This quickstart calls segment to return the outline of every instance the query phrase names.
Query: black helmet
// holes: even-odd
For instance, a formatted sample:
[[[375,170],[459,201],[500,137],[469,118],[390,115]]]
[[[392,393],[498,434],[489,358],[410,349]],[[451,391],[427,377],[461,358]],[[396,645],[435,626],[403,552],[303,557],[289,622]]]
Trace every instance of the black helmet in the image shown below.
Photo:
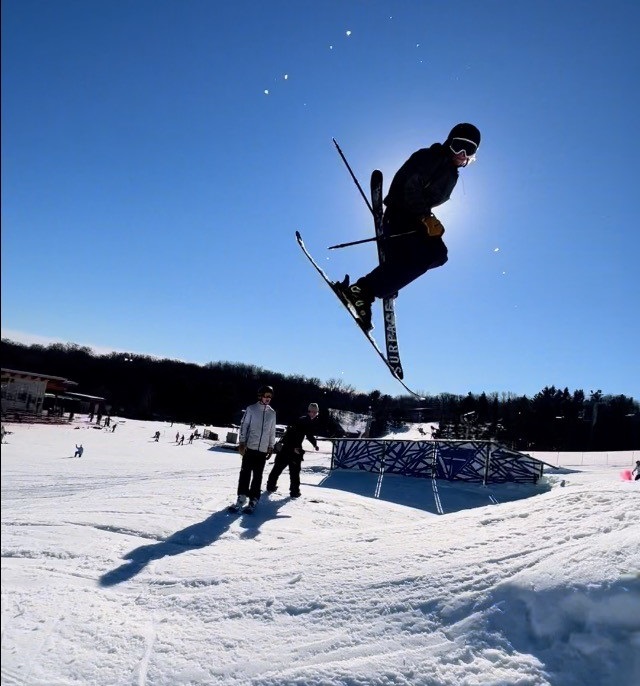
[[[270,393],[273,395],[274,391],[272,386],[268,385],[262,385],[258,390],[258,395],[262,395],[266,393]]]
[[[481,140],[481,135],[479,129],[471,123],[460,123],[453,127],[447,138],[447,144],[450,144],[454,138],[458,138],[468,140],[474,143],[478,148]]]

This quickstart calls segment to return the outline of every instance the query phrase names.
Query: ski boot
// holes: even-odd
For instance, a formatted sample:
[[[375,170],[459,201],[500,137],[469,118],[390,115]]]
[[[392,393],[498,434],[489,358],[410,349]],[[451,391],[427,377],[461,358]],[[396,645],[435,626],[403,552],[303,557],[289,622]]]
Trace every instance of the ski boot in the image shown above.
[[[252,498],[246,506],[242,509],[243,513],[248,514],[253,514],[254,511],[258,501],[256,498]]]
[[[375,299],[369,292],[365,285],[359,279],[355,284],[349,285],[349,275],[346,275],[342,282],[334,282],[333,287],[347,305],[355,314],[361,327],[367,333],[373,329],[372,321],[372,305]]]
[[[230,505],[227,509],[229,512],[234,513],[240,512],[245,506],[247,502],[247,496],[239,495],[235,504]]]

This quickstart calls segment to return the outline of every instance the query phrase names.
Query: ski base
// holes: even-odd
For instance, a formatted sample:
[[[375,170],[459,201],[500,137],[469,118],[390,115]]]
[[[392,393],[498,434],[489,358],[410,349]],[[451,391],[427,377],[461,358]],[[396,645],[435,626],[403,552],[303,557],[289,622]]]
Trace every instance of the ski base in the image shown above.
[[[395,312],[395,298],[384,298],[382,302],[386,353],[386,358],[389,366],[393,367],[396,376],[400,379],[405,378],[399,352]],[[376,169],[372,172],[370,181],[371,203],[371,209],[374,220],[375,233],[378,239],[377,244],[378,258],[381,265],[385,263],[386,258],[383,225],[383,176],[381,171]]]
[[[410,388],[397,373],[395,368],[386,357],[369,331],[362,327],[361,323],[351,304],[344,299],[339,289],[335,288],[334,283],[317,263],[307,249],[299,231],[296,231],[296,238],[299,245],[305,255],[321,277],[334,293],[356,323],[378,355],[387,367],[392,375],[404,388],[409,393],[419,399],[424,399],[421,395]]]

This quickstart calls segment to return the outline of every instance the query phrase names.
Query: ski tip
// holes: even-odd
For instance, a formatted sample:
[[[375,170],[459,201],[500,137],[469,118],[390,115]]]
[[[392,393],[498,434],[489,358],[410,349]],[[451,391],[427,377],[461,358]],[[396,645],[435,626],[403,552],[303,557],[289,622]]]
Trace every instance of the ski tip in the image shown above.
[[[297,229],[295,233],[297,240],[301,240],[302,238],[300,233]]]

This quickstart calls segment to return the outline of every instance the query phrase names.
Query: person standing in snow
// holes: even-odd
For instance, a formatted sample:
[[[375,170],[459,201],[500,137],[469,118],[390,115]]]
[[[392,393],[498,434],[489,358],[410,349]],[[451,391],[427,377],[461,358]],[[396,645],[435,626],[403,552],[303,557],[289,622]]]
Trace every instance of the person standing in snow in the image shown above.
[[[316,438],[316,429],[319,407],[317,403],[309,403],[307,414],[300,417],[288,427],[280,443],[281,447],[276,456],[274,464],[268,477],[266,488],[269,493],[275,492],[277,488],[277,482],[285,467],[289,468],[290,486],[290,495],[293,499],[300,497],[300,480],[301,464],[305,452],[302,445],[305,438],[313,445],[316,451],[319,449]]]
[[[480,131],[473,124],[461,123],[454,126],[443,143],[437,143],[414,152],[395,174],[384,202],[383,233],[388,239],[384,241],[385,261],[351,285],[348,274],[342,282],[334,283],[342,294],[354,307],[362,327],[368,331],[372,329],[371,308],[375,298],[393,298],[402,289],[427,271],[444,265],[448,260],[448,250],[442,238],[445,228],[431,210],[448,201],[459,177],[459,170],[473,161],[481,139]]]
[[[634,464],[636,465],[634,469],[631,471],[632,477],[635,472],[635,476],[634,480],[640,480],[640,460],[639,460]]]
[[[258,401],[247,408],[241,422],[238,448],[242,458],[237,490],[237,501],[234,509],[240,509],[248,505],[251,510],[255,508],[261,493],[263,472],[266,463],[273,451],[275,442],[276,412],[270,405],[274,392],[272,386],[264,385],[258,389]]]
[[[74,457],[78,457],[78,458],[82,457],[82,456],[84,449],[82,444],[78,445],[76,443],[76,451],[74,455]]]

